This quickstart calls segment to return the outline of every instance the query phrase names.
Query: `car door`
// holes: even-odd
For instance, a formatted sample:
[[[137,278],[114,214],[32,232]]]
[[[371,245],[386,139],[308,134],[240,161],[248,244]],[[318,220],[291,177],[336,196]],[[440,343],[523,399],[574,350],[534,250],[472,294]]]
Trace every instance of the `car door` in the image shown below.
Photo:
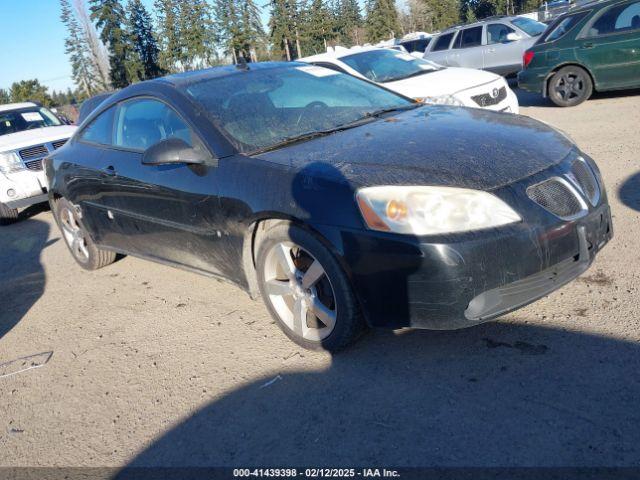
[[[79,132],[77,139],[73,140],[73,158],[68,155],[63,156],[64,163],[63,167],[66,185],[65,197],[74,204],[80,207],[82,214],[82,220],[95,242],[101,245],[110,245],[118,242],[119,232],[114,228],[107,216],[106,212],[115,207],[112,180],[113,171],[109,166],[108,154],[112,146],[113,126],[113,120],[116,108],[112,107],[101,113]]]
[[[522,64],[522,47],[518,41],[512,41],[508,39],[508,34],[518,34],[515,29],[501,22],[493,22],[487,24],[486,33],[486,44],[484,51],[485,69],[500,75],[508,75],[520,71]]]
[[[576,54],[580,61],[590,69],[594,76],[597,88],[602,90],[640,86],[640,0],[617,3],[596,14],[576,41]]]
[[[425,53],[424,58],[444,66],[450,66],[448,62],[448,58],[450,54],[450,48],[455,35],[458,32],[454,32],[444,33],[432,41],[432,46],[433,45],[430,51]]]
[[[484,28],[482,24],[477,26],[466,28],[461,30],[455,40],[452,47],[448,62],[449,66],[480,69],[484,69],[484,55],[483,40]]]
[[[203,143],[193,129],[176,110],[163,101],[150,97],[137,97],[118,104],[114,117],[114,129],[113,146],[105,157],[107,168],[111,173],[109,189],[113,197],[112,206],[107,213],[115,230],[121,233],[112,247],[123,252],[152,258],[214,274],[222,274],[220,263],[220,253],[223,248],[220,242],[221,234],[219,228],[223,220],[219,215],[218,180],[217,169],[213,163],[201,165],[176,164],[164,165],[149,165],[142,162],[145,151],[162,141],[171,138],[179,138],[191,146],[206,151]]]

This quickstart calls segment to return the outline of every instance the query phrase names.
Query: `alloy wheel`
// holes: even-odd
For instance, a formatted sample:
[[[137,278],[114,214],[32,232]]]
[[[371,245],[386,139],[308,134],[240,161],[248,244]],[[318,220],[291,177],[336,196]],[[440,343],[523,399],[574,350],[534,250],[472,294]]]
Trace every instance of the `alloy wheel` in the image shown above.
[[[87,262],[89,259],[89,252],[84,231],[77,221],[72,209],[64,205],[60,210],[60,221],[63,235],[73,254],[80,262]]]
[[[569,102],[577,98],[581,98],[585,94],[586,88],[586,82],[584,77],[579,73],[573,72],[569,72],[562,75],[558,80],[555,87],[556,91],[564,101]]]
[[[265,291],[269,301],[283,323],[299,337],[312,341],[322,341],[332,333],[336,325],[337,313],[336,299],[333,287],[322,265],[308,252],[301,247],[291,242],[281,242],[274,245],[267,254],[264,269]]]

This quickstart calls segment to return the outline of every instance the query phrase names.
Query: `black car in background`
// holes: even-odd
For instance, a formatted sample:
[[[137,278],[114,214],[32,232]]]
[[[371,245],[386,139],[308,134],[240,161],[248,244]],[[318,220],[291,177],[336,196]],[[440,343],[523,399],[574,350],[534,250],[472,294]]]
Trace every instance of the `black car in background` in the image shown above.
[[[333,70],[297,63],[266,63],[243,68],[225,67],[176,75],[134,85],[111,96],[89,115],[67,146],[48,158],[46,166],[53,212],[74,257],[83,268],[96,269],[115,261],[116,251],[227,279],[262,299],[289,338],[306,347],[339,350],[357,338],[364,327],[451,329],[476,325],[527,304],[547,294],[584,272],[612,235],[611,216],[598,166],[562,134],[530,118],[462,108],[423,106],[387,90]]]

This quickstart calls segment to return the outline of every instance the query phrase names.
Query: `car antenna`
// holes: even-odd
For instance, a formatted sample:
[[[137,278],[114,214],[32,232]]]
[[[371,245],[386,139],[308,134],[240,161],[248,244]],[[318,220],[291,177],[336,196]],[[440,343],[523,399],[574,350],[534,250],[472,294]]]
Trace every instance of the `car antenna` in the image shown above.
[[[238,62],[235,67],[239,70],[249,71],[250,69],[247,62],[245,57],[243,56],[239,56],[238,58]]]

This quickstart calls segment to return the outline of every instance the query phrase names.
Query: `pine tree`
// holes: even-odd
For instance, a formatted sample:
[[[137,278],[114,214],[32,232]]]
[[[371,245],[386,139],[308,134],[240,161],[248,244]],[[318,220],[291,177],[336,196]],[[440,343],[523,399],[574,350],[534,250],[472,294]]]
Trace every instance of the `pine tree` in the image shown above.
[[[274,46],[287,61],[301,56],[301,52],[298,25],[299,18],[298,5],[295,0],[270,0],[271,10],[269,25],[271,39]]]
[[[109,52],[110,72],[110,76],[111,82],[114,88],[123,88],[129,85],[131,81],[126,68],[130,47],[126,32],[124,28],[126,20],[125,11],[119,0],[90,0],[90,5],[91,17],[100,31],[100,38],[108,47]]]
[[[0,88],[0,105],[7,104],[11,102],[11,98],[8,91]]]
[[[61,20],[68,30],[68,35],[65,41],[65,52],[69,57],[72,70],[72,77],[75,83],[86,95],[91,96],[95,94],[98,89],[95,82],[96,73],[90,59],[90,53],[85,41],[81,28],[68,0],[61,0]]]
[[[361,10],[357,0],[338,0],[334,5],[334,29],[338,42],[347,46],[351,46],[355,44],[359,44],[361,40],[359,34],[359,30],[362,26],[363,22]]]
[[[82,32],[82,36],[87,47],[89,60],[91,63],[91,69],[94,74],[94,81],[99,91],[106,91],[111,90],[110,77],[110,70],[108,54],[105,46],[100,40],[87,10],[85,0],[73,0],[73,6],[77,15]]]
[[[393,0],[370,0],[367,6],[367,17],[365,22],[366,26],[367,39],[371,42],[377,42],[384,39],[389,39],[401,33],[401,28],[399,22],[398,14]]]
[[[201,67],[206,65],[210,56],[210,47],[212,22],[207,3],[203,0],[179,0],[177,8],[177,15],[178,37],[180,45],[180,63],[183,70],[188,70]]]
[[[308,53],[316,54],[326,51],[327,45],[327,41],[334,38],[334,29],[332,13],[323,0],[310,0],[306,7],[301,12],[301,18],[303,18],[302,26],[303,52]]]
[[[245,57],[248,56],[250,60],[257,61],[257,50],[264,42],[266,36],[262,22],[260,8],[255,4],[254,0],[241,0],[241,3],[242,47]]]
[[[181,45],[178,24],[177,0],[155,0],[154,6],[157,13],[158,35],[158,39],[160,50],[159,61],[162,68],[167,71],[172,72],[177,71],[181,56]]]
[[[127,7],[127,34],[132,46],[132,50],[127,61],[127,66],[128,74],[132,81],[153,79],[163,74],[162,70],[159,65],[159,49],[152,28],[152,21],[149,13],[140,0],[129,0]]]

